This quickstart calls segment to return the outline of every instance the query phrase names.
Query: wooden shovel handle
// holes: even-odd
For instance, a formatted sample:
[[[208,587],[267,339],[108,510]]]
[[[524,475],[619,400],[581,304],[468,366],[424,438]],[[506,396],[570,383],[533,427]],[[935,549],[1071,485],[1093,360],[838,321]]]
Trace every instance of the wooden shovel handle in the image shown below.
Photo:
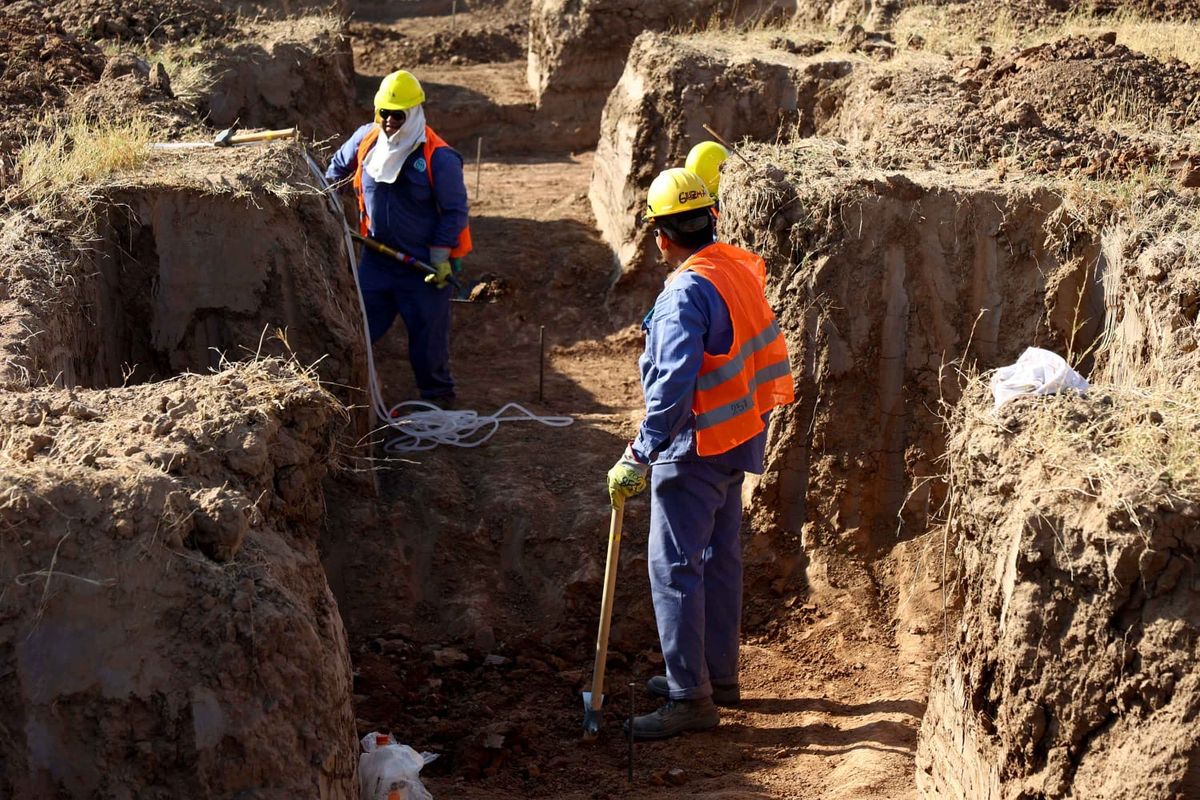
[[[612,613],[613,608],[623,520],[623,509],[613,508],[611,514],[604,583],[599,628],[596,644],[596,648],[591,696],[592,710],[600,710],[602,703],[607,651]]]

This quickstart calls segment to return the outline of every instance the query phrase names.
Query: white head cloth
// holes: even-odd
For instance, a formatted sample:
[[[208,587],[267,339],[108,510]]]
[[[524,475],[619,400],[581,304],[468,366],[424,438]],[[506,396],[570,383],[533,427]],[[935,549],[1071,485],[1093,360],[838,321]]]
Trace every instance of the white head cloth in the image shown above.
[[[368,155],[363,166],[365,172],[377,182],[390,184],[396,180],[405,161],[412,152],[425,141],[425,117],[422,104],[406,110],[407,117],[400,130],[391,136],[380,135]]]

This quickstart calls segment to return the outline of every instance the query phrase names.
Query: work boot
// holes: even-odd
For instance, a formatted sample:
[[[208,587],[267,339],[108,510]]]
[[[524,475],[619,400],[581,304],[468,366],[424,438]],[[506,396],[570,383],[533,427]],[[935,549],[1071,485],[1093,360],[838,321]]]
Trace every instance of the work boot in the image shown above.
[[[669,700],[655,712],[635,717],[633,721],[633,737],[638,740],[653,740],[669,738],[689,730],[703,730],[715,727],[719,724],[720,715],[711,698],[703,698],[695,700]],[[627,720],[624,724],[625,733],[629,731]]]
[[[713,684],[712,700],[718,706],[737,706],[740,702],[740,690],[738,684],[723,685]],[[669,684],[666,676],[659,676],[651,677],[646,684],[646,688],[649,694],[663,698],[669,698]]]

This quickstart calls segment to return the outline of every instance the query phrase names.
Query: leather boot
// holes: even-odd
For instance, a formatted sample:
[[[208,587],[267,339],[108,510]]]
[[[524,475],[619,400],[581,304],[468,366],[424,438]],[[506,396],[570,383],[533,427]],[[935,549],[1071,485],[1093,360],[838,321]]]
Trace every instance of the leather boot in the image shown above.
[[[666,739],[690,730],[702,730],[716,727],[719,723],[720,715],[711,698],[705,698],[694,700],[669,700],[655,712],[635,717],[633,721],[633,737],[638,740]],[[625,724],[625,730],[628,734],[628,720]]]
[[[717,706],[736,706],[741,702],[739,685],[735,683],[727,685],[721,685],[713,684],[713,690],[712,699]],[[666,676],[654,676],[647,681],[646,688],[649,694],[666,699],[669,698],[669,684]]]

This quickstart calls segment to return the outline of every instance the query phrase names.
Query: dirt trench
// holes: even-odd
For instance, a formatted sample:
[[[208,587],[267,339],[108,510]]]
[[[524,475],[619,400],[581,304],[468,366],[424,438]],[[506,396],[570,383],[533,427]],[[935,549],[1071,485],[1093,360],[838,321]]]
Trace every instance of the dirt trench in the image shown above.
[[[164,379],[188,371],[204,373],[250,355],[302,355],[334,386],[362,386],[366,372],[357,311],[340,225],[309,187],[313,178],[299,151],[287,145],[272,145],[258,151],[213,149],[154,156],[142,177],[95,190],[70,221],[47,219],[47,213],[34,211],[9,217],[4,232],[8,303],[13,312],[0,343],[7,378],[19,383],[95,388],[115,387]]]
[[[647,503],[630,503],[610,658],[611,714],[599,745],[580,744],[581,692],[589,677],[608,513],[602,477],[640,420],[638,325],[658,273],[651,259],[639,262],[637,291],[611,292],[613,227],[637,205],[637,181],[680,158],[701,117],[645,114],[683,75],[662,68],[642,95],[619,87],[611,103],[634,111],[606,128],[599,152],[573,152],[562,122],[540,113],[515,61],[422,64],[431,124],[467,155],[484,140],[480,171],[468,168],[477,249],[466,268],[495,287],[498,302],[454,306],[454,357],[461,406],[488,412],[508,401],[577,418],[570,429],[508,424],[484,447],[390,458],[343,421],[310,372],[279,362],[153,383],[176,372],[214,367],[212,349],[329,355],[316,368],[344,403],[361,404],[361,350],[339,229],[314,195],[295,151],[278,146],[154,163],[135,185],[113,185],[78,226],[88,247],[44,219],[7,218],[1,342],[10,386],[3,515],[38,507],[36,549],[5,539],[0,576],[24,591],[0,594],[0,665],[8,706],[28,715],[2,724],[38,735],[2,736],[9,791],[175,795],[197,784],[216,794],[271,788],[324,797],[353,796],[354,737],[376,729],[441,756],[424,774],[435,797],[977,797],[1026,790],[1054,797],[1073,776],[1102,796],[1122,797],[1110,765],[1167,734],[1175,749],[1125,773],[1168,792],[1194,789],[1192,647],[1192,516],[1176,495],[1147,492],[1133,520],[1047,504],[1032,513],[1060,518],[1038,529],[998,588],[982,578],[1027,531],[1030,510],[1004,507],[1005,480],[971,476],[987,489],[952,528],[937,514],[953,497],[942,457],[980,456],[1001,477],[1046,437],[996,438],[987,453],[956,449],[946,415],[981,405],[966,372],[1010,362],[1026,343],[1070,353],[1084,371],[1170,362],[1195,336],[1195,270],[1177,269],[1193,242],[1175,220],[1124,230],[1081,214],[1053,188],[967,171],[881,169],[831,140],[789,141],[853,122],[842,93],[843,59],[772,52],[766,57],[699,66],[721,76],[699,107],[737,105],[762,81],[770,114],[751,135],[783,144],[746,147],[726,176],[721,236],[763,253],[800,388],[798,403],[774,417],[767,474],[747,485],[744,704],[725,713],[718,731],[638,747],[632,784],[617,726],[630,682],[639,712],[653,707],[637,686],[661,670],[646,574]],[[357,103],[364,110],[379,76],[413,52],[399,29],[442,42],[447,3],[369,4],[370,26],[355,29]],[[1078,629],[1066,628],[1058,664],[1032,677],[989,618],[998,596],[1017,596],[1020,626],[1030,629],[1046,596],[1059,616],[1074,571],[1087,575]],[[62,627],[115,676],[110,683],[64,668],[53,685],[36,679],[51,648],[28,645],[42,618]],[[387,399],[414,396],[400,329],[376,349]],[[1102,665],[1118,665],[1127,676],[1090,675],[1089,696],[1119,701],[1119,714],[1067,695],[1093,654],[1078,639],[1103,641]],[[1113,658],[1106,609],[1138,626],[1137,656]],[[91,739],[112,743],[88,764],[56,773],[49,748],[83,750]],[[485,33],[512,21],[472,10],[450,24]],[[1123,587],[1108,583],[1095,538],[1113,542]],[[1137,407],[1148,441],[1162,442],[1151,408]],[[1163,521],[1160,540],[1127,533],[1145,520]],[[100,622],[83,632],[72,610],[87,602]],[[538,398],[539,339],[547,340],[545,396]],[[595,217],[597,185],[623,199]],[[764,39],[756,33],[729,46],[755,52]],[[1036,485],[1046,464],[1032,461],[1022,479]],[[1041,733],[1028,711],[1043,691]],[[160,576],[184,576],[186,589],[164,588]],[[136,614],[150,595],[164,616]],[[287,333],[262,338],[263,319]],[[53,379],[67,389],[27,389]]]
[[[482,452],[431,454],[381,477],[383,507],[336,502],[335,527],[367,531],[352,547],[331,543],[326,558],[349,623],[358,671],[356,704],[361,730],[387,727],[405,741],[420,737],[444,756],[427,771],[433,791],[460,796],[658,796],[981,797],[986,788],[960,795],[917,774],[918,731],[948,718],[926,713],[931,665],[951,642],[962,598],[942,592],[959,556],[945,545],[947,418],[966,386],[961,370],[1006,365],[1031,344],[1058,350],[1089,372],[1119,313],[1110,285],[1129,262],[1114,256],[1112,231],[1049,184],[1006,182],[1003,174],[926,166],[947,156],[890,136],[888,120],[863,109],[888,108],[897,73],[818,41],[809,56],[797,38],[774,47],[770,32],[736,36],[713,32],[701,48],[679,38],[643,35],[611,97],[594,160],[551,153],[572,137],[525,138],[544,143],[541,158],[484,156],[476,266],[518,288],[494,308],[457,309],[455,350],[464,401],[473,408],[532,393],[537,328],[544,324],[552,342],[548,401],[535,408],[580,414],[575,428],[503,433]],[[656,268],[627,227],[655,170],[679,161],[706,122],[781,145],[743,148],[752,165],[728,164],[721,235],[766,255],[801,391],[799,402],[773,421],[768,469],[748,490],[745,682],[750,700],[713,734],[640,747],[636,782],[623,783],[619,743],[582,751],[577,742],[578,693],[587,678],[605,520],[599,477],[638,423],[636,320],[652,296]],[[638,683],[659,669],[644,572],[645,510],[635,505],[629,519],[612,653],[612,684]],[[606,293],[610,252],[596,239],[596,225],[637,279]],[[437,65],[438,83],[484,86],[478,66]],[[1170,346],[1146,340],[1132,299],[1125,312],[1130,352]],[[391,391],[409,391],[401,349],[383,347]],[[455,132],[468,141],[504,139],[480,115]],[[946,757],[925,755],[921,775],[953,776],[959,768]],[[588,181],[595,218],[577,204],[576,181]],[[392,584],[404,608],[385,611],[377,600]],[[388,48],[377,40],[355,47],[383,61]],[[671,767],[682,767],[686,786],[669,784]],[[526,102],[510,83],[503,102]],[[852,141],[803,138],[840,132]]]
[[[615,719],[599,749],[580,747],[580,692],[589,677],[608,515],[602,477],[640,419],[638,314],[616,305],[608,291],[612,252],[601,240],[585,192],[598,167],[590,154],[571,154],[551,131],[532,127],[511,155],[484,153],[478,196],[469,170],[476,251],[467,262],[471,274],[496,278],[509,289],[495,305],[455,306],[454,356],[461,405],[487,412],[512,399],[540,413],[571,413],[578,421],[565,431],[514,424],[480,450],[442,450],[381,466],[378,499],[335,483],[327,494],[330,533],[323,542],[327,568],[350,632],[359,730],[388,729],[401,740],[443,754],[425,772],[434,795],[475,797],[750,796],[911,797],[915,746],[930,658],[920,644],[933,628],[935,558],[926,540],[879,541],[871,581],[819,597],[807,591],[796,561],[798,538],[786,544],[756,522],[748,530],[746,706],[728,713],[721,734],[639,746],[635,782],[627,784]],[[661,669],[646,573],[647,506],[637,501],[628,510],[611,657],[611,686],[620,687],[622,715],[626,683],[640,683]],[[460,137],[503,143],[506,121],[458,117],[455,93],[430,88],[429,119],[435,130],[446,115]],[[394,331],[376,351],[388,398],[412,396],[401,331]],[[416,71],[475,88],[483,73],[474,65],[436,65]],[[548,346],[545,402],[536,401],[538,332],[544,326]],[[385,63],[388,38],[354,44],[375,63]],[[530,95],[518,85],[492,99],[514,105]],[[668,784],[668,771],[683,768],[685,786]],[[537,158],[520,155],[531,139],[543,149]],[[652,706],[638,688],[638,710]],[[406,31],[429,23],[404,19]]]

